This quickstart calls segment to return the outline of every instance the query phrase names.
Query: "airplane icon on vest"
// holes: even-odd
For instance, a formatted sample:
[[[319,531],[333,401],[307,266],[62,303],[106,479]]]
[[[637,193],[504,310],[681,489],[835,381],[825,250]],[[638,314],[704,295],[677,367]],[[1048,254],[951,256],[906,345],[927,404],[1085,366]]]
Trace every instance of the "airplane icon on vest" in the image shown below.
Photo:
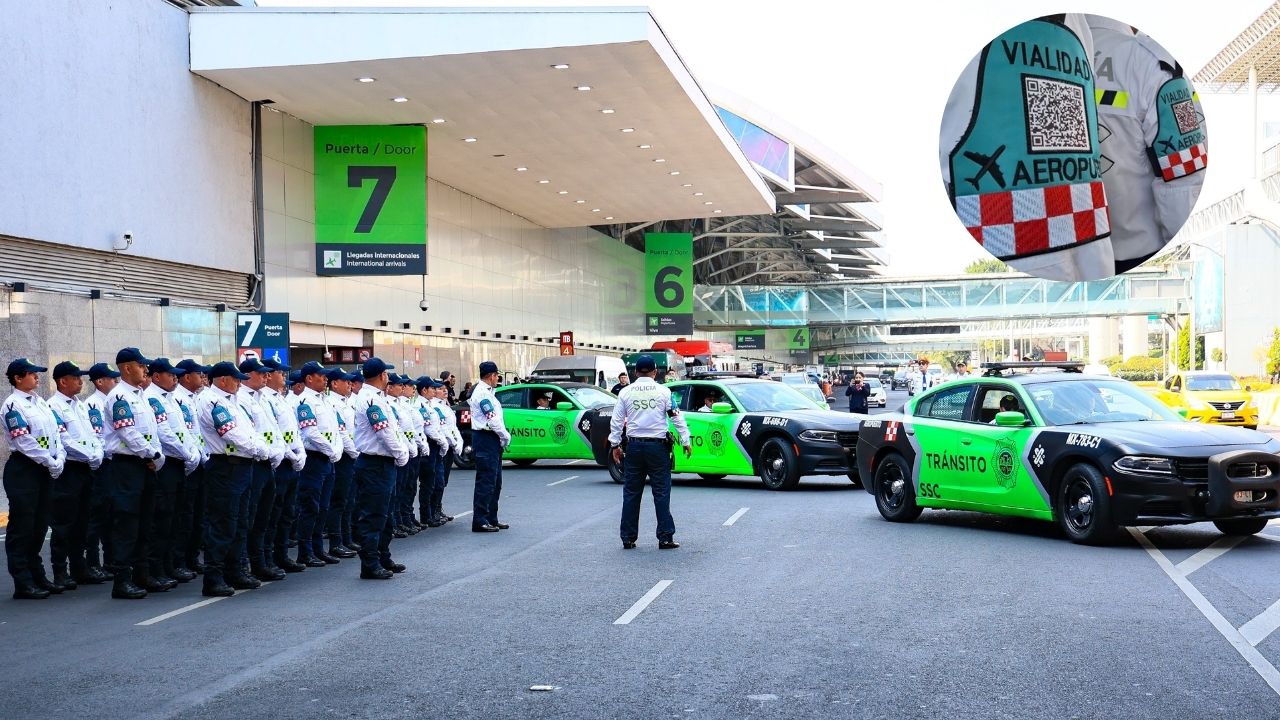
[[[979,191],[979,181],[989,173],[1001,189],[1006,188],[1006,183],[997,161],[1006,148],[1006,145],[1000,145],[991,156],[967,150],[963,153],[966,158],[978,164],[980,168],[975,176],[966,179],[975,189]]]
[[[1167,139],[1162,139],[1157,141],[1162,147],[1166,153],[1171,155],[1178,152],[1177,148],[1172,144],[1171,140]]]

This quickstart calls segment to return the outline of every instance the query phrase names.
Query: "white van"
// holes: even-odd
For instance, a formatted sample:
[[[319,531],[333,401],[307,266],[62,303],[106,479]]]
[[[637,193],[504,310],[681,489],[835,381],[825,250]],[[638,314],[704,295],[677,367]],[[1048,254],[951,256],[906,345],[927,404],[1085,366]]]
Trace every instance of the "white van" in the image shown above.
[[[626,367],[622,359],[617,357],[590,355],[575,355],[571,356],[552,356],[541,359],[531,374],[530,379],[534,381],[567,381],[591,384],[607,390],[617,383],[619,375],[626,373]]]

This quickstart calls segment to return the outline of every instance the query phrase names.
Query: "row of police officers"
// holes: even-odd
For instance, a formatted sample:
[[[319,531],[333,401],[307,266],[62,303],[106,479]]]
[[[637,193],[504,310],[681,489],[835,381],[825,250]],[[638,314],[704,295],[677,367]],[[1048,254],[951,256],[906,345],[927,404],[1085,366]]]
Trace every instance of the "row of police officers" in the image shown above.
[[[68,361],[54,366],[55,395],[47,401],[35,392],[44,368],[22,358],[9,363],[5,376],[14,390],[0,407],[10,452],[2,480],[11,507],[5,547],[16,598],[40,599],[84,585],[113,581],[112,597],[134,599],[203,577],[203,595],[216,597],[359,556],[361,579],[387,579],[406,568],[391,558],[391,541],[452,520],[441,508],[451,466],[464,447],[445,383],[424,376],[415,380],[393,373],[394,368],[375,356],[354,373],[309,362],[296,370],[272,360],[202,365],[194,360],[148,359],[135,347],[118,352],[114,366],[101,362],[85,370]],[[510,440],[491,390],[497,381],[496,364],[481,365],[482,389],[471,397],[478,471],[473,530],[488,533],[508,527],[497,520],[501,451]],[[40,553],[49,528],[52,580],[46,573]],[[93,394],[82,400],[84,377],[95,386]]]

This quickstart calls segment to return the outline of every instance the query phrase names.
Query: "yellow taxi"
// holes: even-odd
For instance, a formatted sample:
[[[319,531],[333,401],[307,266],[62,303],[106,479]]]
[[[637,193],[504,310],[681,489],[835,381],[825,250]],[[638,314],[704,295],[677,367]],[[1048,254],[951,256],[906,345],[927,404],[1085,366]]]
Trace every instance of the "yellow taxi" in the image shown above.
[[[1235,425],[1256,429],[1258,424],[1258,408],[1252,397],[1248,386],[1242,386],[1236,378],[1226,373],[1209,371],[1184,371],[1168,377],[1154,394],[1162,402],[1174,409],[1186,409],[1186,418],[1193,422]]]

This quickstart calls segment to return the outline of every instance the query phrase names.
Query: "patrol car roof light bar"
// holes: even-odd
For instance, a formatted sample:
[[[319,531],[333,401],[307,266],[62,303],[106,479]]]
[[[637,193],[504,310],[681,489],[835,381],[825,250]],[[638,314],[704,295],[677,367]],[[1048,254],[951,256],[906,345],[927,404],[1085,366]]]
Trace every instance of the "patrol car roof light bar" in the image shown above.
[[[1083,371],[1084,363],[1079,361],[1062,361],[1058,362],[1040,361],[998,361],[982,363],[981,367],[984,371],[983,375],[987,377],[1001,375],[1004,370],[1027,369],[1058,369],[1070,373],[1079,373]]]

